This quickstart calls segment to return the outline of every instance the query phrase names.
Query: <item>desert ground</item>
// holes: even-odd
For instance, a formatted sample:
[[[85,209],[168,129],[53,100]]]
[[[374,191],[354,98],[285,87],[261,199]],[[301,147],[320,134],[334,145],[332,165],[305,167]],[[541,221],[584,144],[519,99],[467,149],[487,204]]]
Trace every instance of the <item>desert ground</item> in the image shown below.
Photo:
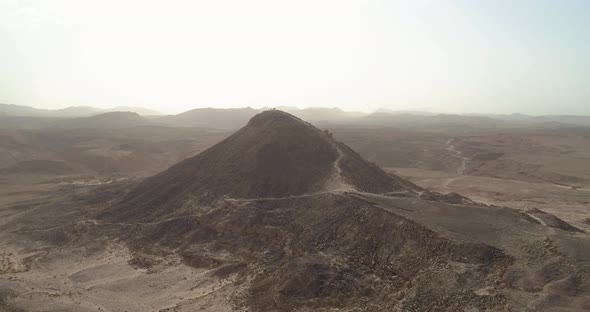
[[[447,131],[427,131],[412,129],[383,128],[379,129],[331,129],[337,136],[367,159],[376,163],[390,172],[400,175],[425,188],[442,192],[456,192],[480,202],[524,209],[539,208],[555,214],[585,229],[590,229],[590,166],[590,129],[583,127],[565,127],[552,129],[518,129],[476,130],[470,129]]]
[[[196,265],[172,250],[145,253],[113,235],[122,231],[134,233],[181,217],[175,217],[162,221],[100,222],[91,214],[119,196],[144,178],[155,174],[182,160],[200,153],[234,133],[226,129],[182,128],[150,126],[119,129],[102,129],[0,130],[0,311],[229,311],[250,309],[234,301],[252,281],[234,272],[230,264],[224,273],[213,264]],[[510,207],[526,212],[536,208],[556,216],[584,232],[573,238],[552,229],[548,233],[536,226],[523,225],[521,229],[541,242],[551,234],[559,248],[569,249],[580,262],[590,263],[588,234],[590,227],[590,128],[578,126],[532,127],[481,129],[470,127],[434,128],[342,126],[331,124],[324,127],[336,138],[388,172],[405,178],[426,190],[444,193],[458,193],[476,202],[495,207]],[[396,212],[448,237],[467,242],[466,232],[478,237],[478,232],[454,218],[431,223],[439,208],[412,202],[413,199],[379,197],[361,194],[362,200],[389,207],[402,206],[419,207]],[[544,304],[552,300],[553,290],[561,295],[567,291],[550,284],[535,294],[522,290],[510,298],[515,301],[537,295]],[[582,311],[590,306],[588,298],[567,294],[571,302],[571,311]],[[227,264],[231,255],[216,252],[214,260]],[[502,212],[496,217],[508,224],[511,216]],[[462,213],[450,205],[445,211],[458,216]],[[482,217],[477,213],[471,219],[464,217],[465,224]],[[462,228],[463,234],[452,233],[449,228]],[[507,246],[521,246],[511,241]],[[337,174],[340,167],[334,163]]]

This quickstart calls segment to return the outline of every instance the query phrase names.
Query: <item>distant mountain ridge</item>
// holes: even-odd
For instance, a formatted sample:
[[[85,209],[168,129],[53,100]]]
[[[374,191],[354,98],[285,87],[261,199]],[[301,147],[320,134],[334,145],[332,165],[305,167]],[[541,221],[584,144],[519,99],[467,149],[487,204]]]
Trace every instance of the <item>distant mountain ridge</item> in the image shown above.
[[[366,115],[362,112],[350,111],[346,111],[341,109],[337,107],[330,108],[318,107],[310,107],[301,109],[294,107],[280,107],[275,108],[284,111],[293,115],[299,118],[312,122],[324,121],[333,122],[342,121]]]
[[[245,108],[231,108],[227,109],[205,108],[199,108],[191,110],[175,115],[169,115],[156,119],[156,121],[169,126],[176,127],[196,127],[220,129],[227,130],[231,130],[239,128],[247,123],[250,118],[260,112],[260,110],[247,107]]]
[[[31,117],[85,117],[99,114],[109,112],[123,111],[124,112],[133,112],[138,114],[147,116],[154,115],[163,115],[160,112],[142,107],[120,106],[104,109],[88,106],[73,106],[61,109],[40,109],[32,107],[12,104],[0,104],[0,115],[8,116]]]
[[[155,123],[143,117],[136,113],[130,112],[109,112],[101,114],[87,117],[82,117],[62,120],[51,126],[51,128],[70,129],[109,129],[126,128],[142,126],[154,125]]]
[[[521,114],[441,114],[422,111],[378,109],[372,113],[366,113],[358,111],[346,111],[336,107],[313,107],[303,108],[281,106],[277,108],[321,127],[380,127],[413,128],[448,129],[456,127],[489,128],[507,127],[511,128],[536,127],[590,126],[590,116],[564,115],[546,115],[536,116]],[[205,128],[223,130],[236,130],[247,124],[248,120],[257,114],[270,108],[255,109],[250,107],[238,108],[198,108],[174,115],[163,115],[156,111],[139,107],[120,106],[109,109],[101,109],[88,106],[75,106],[57,110],[48,110],[16,105],[0,104],[0,128],[41,129],[66,119],[71,118],[95,116],[108,112],[132,112],[148,118],[155,123],[171,127],[186,127]]]

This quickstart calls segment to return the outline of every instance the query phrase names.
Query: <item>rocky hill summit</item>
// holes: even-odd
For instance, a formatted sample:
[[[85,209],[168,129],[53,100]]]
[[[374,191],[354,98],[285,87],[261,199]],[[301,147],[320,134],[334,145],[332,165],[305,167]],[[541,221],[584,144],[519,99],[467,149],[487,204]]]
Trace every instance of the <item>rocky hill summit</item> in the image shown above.
[[[132,190],[120,204],[126,209],[117,213],[140,215],[161,209],[175,209],[189,202],[210,203],[221,198],[240,199],[273,198],[282,198],[313,195],[323,193],[354,191],[374,193],[385,193],[419,188],[409,182],[386,173],[376,165],[364,160],[361,156],[342,143],[335,140],[329,132],[321,130],[294,116],[279,110],[268,110],[253,117],[244,127],[228,138],[198,155],[187,159],[148,179]]]

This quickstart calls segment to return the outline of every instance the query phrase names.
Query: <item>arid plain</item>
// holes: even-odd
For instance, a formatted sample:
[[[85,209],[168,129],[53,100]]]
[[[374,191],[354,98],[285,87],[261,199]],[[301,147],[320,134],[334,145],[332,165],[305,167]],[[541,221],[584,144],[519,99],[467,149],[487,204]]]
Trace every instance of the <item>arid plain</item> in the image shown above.
[[[303,295],[296,304],[282,297],[292,285],[311,287],[303,281],[279,280],[275,286],[272,277],[267,277],[268,287],[282,287],[274,298],[264,298],[267,309],[253,303],[252,296],[265,288],[250,275],[239,274],[247,264],[249,273],[268,270],[266,261],[248,261],[244,254],[225,251],[209,241],[199,243],[198,252],[169,241],[174,239],[169,233],[159,234],[164,227],[183,228],[182,214],[172,214],[158,219],[140,218],[136,220],[109,218],[98,220],[95,216],[143,180],[209,148],[233,134],[234,129],[205,127],[178,127],[150,123],[146,125],[91,128],[0,129],[0,310],[13,311],[144,311],[322,310],[335,305],[329,301],[317,303],[315,295]],[[543,252],[555,249],[587,266],[590,261],[590,242],[590,127],[566,124],[477,127],[460,122],[421,126],[371,125],[338,121],[311,122],[326,132],[387,172],[404,178],[417,185],[403,188],[417,199],[400,197],[383,198],[361,190],[348,196],[383,207],[411,206],[415,208],[397,210],[397,215],[410,219],[448,239],[465,244],[474,243],[465,237],[473,232],[468,223],[486,222],[480,214],[462,213],[451,205],[443,210],[457,218],[443,217],[436,222],[438,208],[422,201],[424,192],[457,193],[485,206],[516,208],[548,228],[547,232],[535,226],[523,224],[521,230],[538,239],[539,244],[551,238]],[[505,296],[512,302],[524,301],[527,305],[514,310],[582,311],[590,307],[585,273],[570,273],[582,279],[571,283],[569,273],[548,272],[553,268],[540,263],[541,271],[516,281],[515,292]],[[405,284],[396,309],[402,311],[422,302],[411,286]],[[367,284],[394,286],[398,281],[383,282],[379,273],[368,271]],[[492,217],[512,231],[511,214],[502,210]],[[370,303],[353,301],[341,310],[368,309]],[[475,305],[449,302],[446,307],[477,310]],[[554,215],[568,225],[549,226],[554,220],[538,210]],[[506,244],[506,253],[520,244],[514,241],[515,233]],[[488,243],[492,234],[477,233],[478,242]],[[294,205],[325,204],[324,200],[312,203],[300,202],[307,199],[294,198]],[[485,298],[495,291],[487,286],[477,290]],[[273,235],[273,228],[260,227],[260,236]],[[441,303],[430,307],[431,311],[450,311]],[[211,212],[196,211],[190,215],[206,218]],[[500,302],[487,302],[480,307],[508,305]],[[297,263],[293,268],[307,271],[307,264]],[[136,234],[144,239],[141,243],[128,237]],[[471,271],[466,264],[453,272]],[[328,166],[341,175],[335,161]],[[355,296],[364,291],[355,283]],[[340,187],[326,192],[349,192]],[[394,309],[376,304],[375,310]],[[333,258],[332,266],[346,266]],[[233,120],[236,129],[246,124]],[[154,232],[146,232],[145,227],[154,227]],[[571,225],[575,234],[565,231]],[[344,300],[321,294],[331,300]],[[417,277],[407,279],[420,284]],[[239,203],[240,210],[249,204]],[[312,257],[324,257],[319,252]]]

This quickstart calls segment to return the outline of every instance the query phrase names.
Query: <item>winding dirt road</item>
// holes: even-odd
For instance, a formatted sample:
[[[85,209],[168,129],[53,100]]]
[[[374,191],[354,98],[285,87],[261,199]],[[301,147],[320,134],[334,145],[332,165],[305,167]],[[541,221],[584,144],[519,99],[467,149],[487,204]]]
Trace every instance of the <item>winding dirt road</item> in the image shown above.
[[[470,159],[461,155],[462,153],[461,151],[457,150],[453,143],[456,139],[451,139],[446,142],[446,150],[450,151],[453,155],[452,156],[460,160],[460,166],[457,170],[457,174],[462,175],[464,175],[466,168],[467,163]]]
[[[456,149],[455,145],[453,145],[454,139],[450,139],[445,143],[446,147],[446,150],[452,153],[452,157],[456,158],[460,160],[460,165],[458,169],[457,167],[457,172],[458,176],[449,178],[443,182],[442,186],[446,188],[452,183],[464,177],[465,172],[467,163],[470,159],[464,156],[462,156],[462,152]]]

